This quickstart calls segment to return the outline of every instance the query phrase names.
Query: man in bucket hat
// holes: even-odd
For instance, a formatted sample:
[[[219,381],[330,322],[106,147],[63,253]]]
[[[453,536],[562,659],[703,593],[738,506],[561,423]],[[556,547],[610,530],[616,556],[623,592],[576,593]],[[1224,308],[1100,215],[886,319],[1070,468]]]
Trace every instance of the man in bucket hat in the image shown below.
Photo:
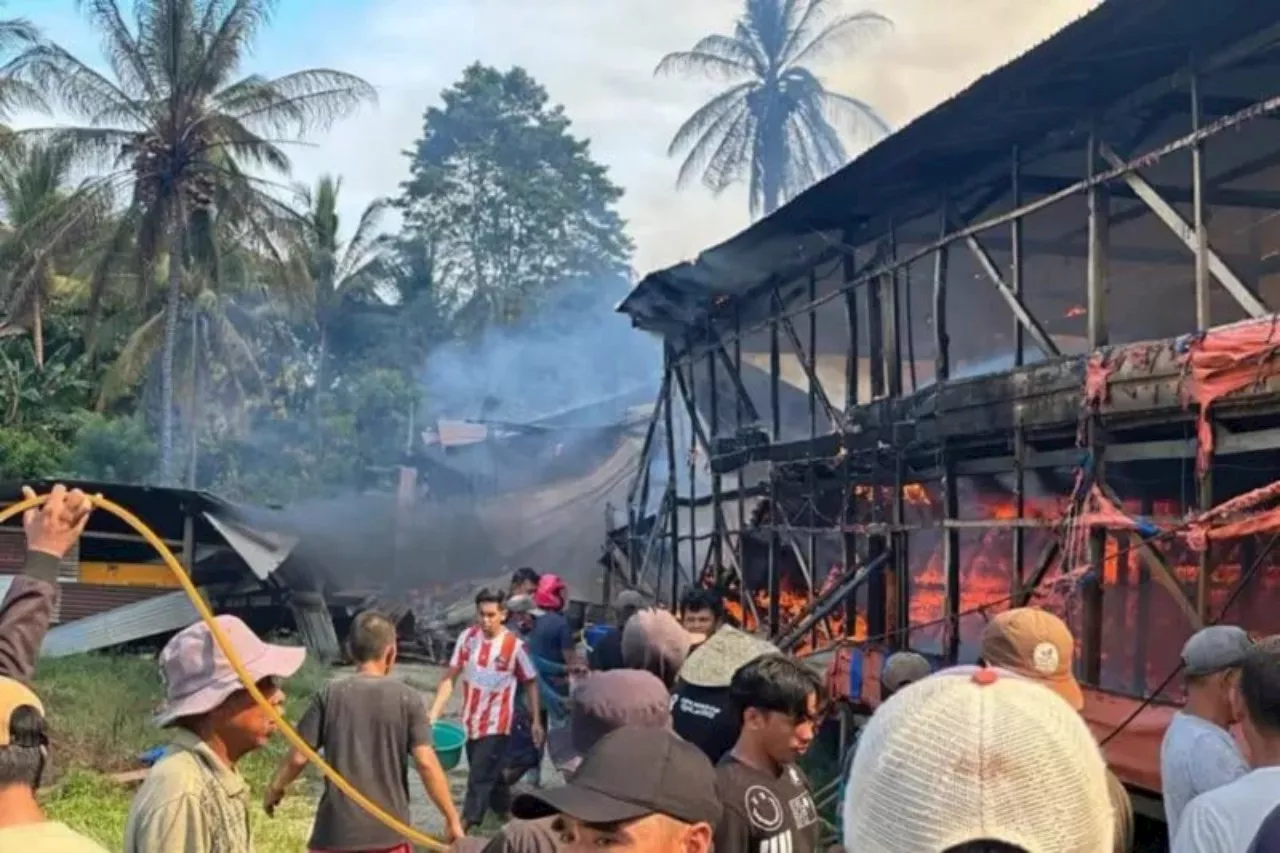
[[[243,853],[250,850],[249,789],[235,767],[242,757],[266,745],[275,727],[270,717],[248,694],[203,621],[175,634],[159,655],[167,699],[156,718],[157,725],[173,729],[170,752],[151,770],[133,802],[125,829],[124,853]],[[285,698],[278,682],[296,673],[306,657],[304,648],[266,644],[239,618],[219,615],[217,624],[265,697],[278,708]]]

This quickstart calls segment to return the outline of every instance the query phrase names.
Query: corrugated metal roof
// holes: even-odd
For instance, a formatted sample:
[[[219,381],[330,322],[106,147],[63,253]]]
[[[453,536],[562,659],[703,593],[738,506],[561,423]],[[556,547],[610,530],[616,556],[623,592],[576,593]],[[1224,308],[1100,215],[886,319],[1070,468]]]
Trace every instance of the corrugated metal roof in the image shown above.
[[[57,657],[92,651],[178,630],[193,623],[200,617],[184,591],[152,590],[153,594],[145,599],[116,605],[108,612],[99,612],[54,628],[47,634],[40,654],[45,657]]]
[[[856,160],[735,237],[702,253],[696,260],[651,273],[620,303],[619,310],[630,315],[636,326],[670,335],[684,335],[694,318],[704,316],[727,295],[744,295],[775,279],[790,279],[835,249],[828,233],[854,225],[881,234],[890,216],[901,222],[935,207],[939,190],[955,184],[954,175],[977,175],[1006,158],[1015,144],[1027,147],[1121,101],[1143,85],[1167,77],[1185,66],[1192,48],[1207,56],[1275,26],[1280,19],[1280,6],[1246,0],[1195,3],[1172,0],[1108,0],[1014,60],[988,74],[862,154]]]

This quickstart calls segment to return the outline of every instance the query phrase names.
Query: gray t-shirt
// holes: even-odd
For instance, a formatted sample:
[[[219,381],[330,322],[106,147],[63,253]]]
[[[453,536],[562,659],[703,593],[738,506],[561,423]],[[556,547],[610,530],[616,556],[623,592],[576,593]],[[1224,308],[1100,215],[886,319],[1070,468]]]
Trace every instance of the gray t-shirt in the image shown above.
[[[329,683],[315,698],[297,727],[300,735],[323,754],[327,761],[359,791],[403,822],[410,822],[408,776],[412,748],[433,743],[425,700],[419,692],[393,677],[357,675]],[[308,848],[327,851],[375,850],[394,847],[404,839],[369,816],[360,807],[327,782],[317,812]]]
[[[1196,796],[1230,783],[1248,773],[1248,768],[1231,734],[1210,721],[1185,712],[1177,712],[1163,737],[1160,758],[1161,780],[1166,818],[1171,845],[1176,836],[1183,811]]]

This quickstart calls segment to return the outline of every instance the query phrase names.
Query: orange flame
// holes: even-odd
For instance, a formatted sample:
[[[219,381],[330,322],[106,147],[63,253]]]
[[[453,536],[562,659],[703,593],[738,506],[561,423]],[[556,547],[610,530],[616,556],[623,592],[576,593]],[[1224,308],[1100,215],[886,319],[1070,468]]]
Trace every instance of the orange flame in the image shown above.
[[[1150,581],[1151,570],[1143,561],[1138,533],[1112,530],[1106,541],[1102,563],[1104,639],[1102,653],[1103,687],[1132,691],[1154,689],[1176,665],[1178,651],[1191,628],[1169,593]],[[972,656],[989,616],[1008,607],[1015,591],[1015,576],[1026,584],[1052,534],[1047,528],[1022,528],[1023,565],[1016,575],[1013,562],[1015,527],[958,530],[960,573],[959,597],[961,654]],[[944,651],[946,602],[945,531],[933,525],[907,533],[909,634],[906,644],[924,651]],[[1064,543],[1029,602],[1058,614],[1078,633],[1083,615],[1078,582],[1051,583],[1089,563],[1088,548],[1069,536],[1071,543]],[[1280,600],[1280,572],[1263,568],[1254,579],[1255,592],[1242,595],[1225,618],[1250,630],[1271,631],[1267,615]],[[1219,613],[1241,576],[1245,552],[1240,542],[1214,546],[1210,594],[1211,613]],[[861,598],[853,626],[846,625],[844,607],[816,626],[816,647],[811,634],[802,639],[797,651],[820,649],[842,638],[880,641],[867,635],[865,598]],[[973,520],[1010,520],[1019,517],[1014,497],[1008,493],[979,492],[962,496],[961,517]],[[1165,539],[1156,544],[1185,591],[1193,591],[1200,558],[1177,539]],[[786,573],[781,577],[778,607],[782,630],[809,612],[810,591]],[[1025,496],[1023,518],[1057,520],[1069,511],[1070,499],[1059,496]],[[910,506],[937,510],[942,504],[928,485],[905,484],[901,498]],[[853,489],[855,501],[883,501],[880,517],[887,517],[893,489],[858,486]],[[1180,517],[1184,512],[1175,499],[1157,499],[1148,510],[1156,518]],[[725,607],[748,631],[758,626],[734,594]],[[769,600],[766,588],[749,592],[760,621],[767,621]],[[827,577],[825,587],[857,568],[834,565]],[[1125,500],[1123,509],[1133,517],[1143,513],[1139,500]],[[1280,563],[1274,556],[1267,565]]]

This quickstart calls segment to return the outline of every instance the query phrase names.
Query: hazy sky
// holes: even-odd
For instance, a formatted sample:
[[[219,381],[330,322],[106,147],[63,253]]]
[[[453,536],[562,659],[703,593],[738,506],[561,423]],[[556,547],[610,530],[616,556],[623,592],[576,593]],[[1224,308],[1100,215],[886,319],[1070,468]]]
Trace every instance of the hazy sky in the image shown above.
[[[341,174],[348,222],[372,197],[394,193],[408,171],[403,151],[419,136],[423,112],[472,60],[504,68],[521,64],[548,88],[551,98],[564,104],[578,134],[591,139],[594,156],[610,167],[613,179],[627,190],[621,207],[637,246],[635,266],[642,273],[688,258],[748,225],[745,193],[730,191],[716,199],[697,187],[678,192],[673,186],[678,163],[665,157],[667,142],[682,120],[718,87],[713,83],[653,77],[653,67],[664,53],[687,48],[705,33],[730,31],[741,0],[403,0],[281,0],[276,23],[258,45],[249,70],[271,74],[320,65],[360,74],[380,89],[380,106],[293,151],[295,179],[310,180],[327,171]],[[874,8],[895,20],[894,29],[847,56],[833,56],[816,69],[830,86],[872,103],[897,128],[1097,5],[1098,0],[868,0],[849,0],[849,9]],[[8,0],[3,14],[27,16],[73,51],[96,58],[96,39],[75,13],[73,0]]]

